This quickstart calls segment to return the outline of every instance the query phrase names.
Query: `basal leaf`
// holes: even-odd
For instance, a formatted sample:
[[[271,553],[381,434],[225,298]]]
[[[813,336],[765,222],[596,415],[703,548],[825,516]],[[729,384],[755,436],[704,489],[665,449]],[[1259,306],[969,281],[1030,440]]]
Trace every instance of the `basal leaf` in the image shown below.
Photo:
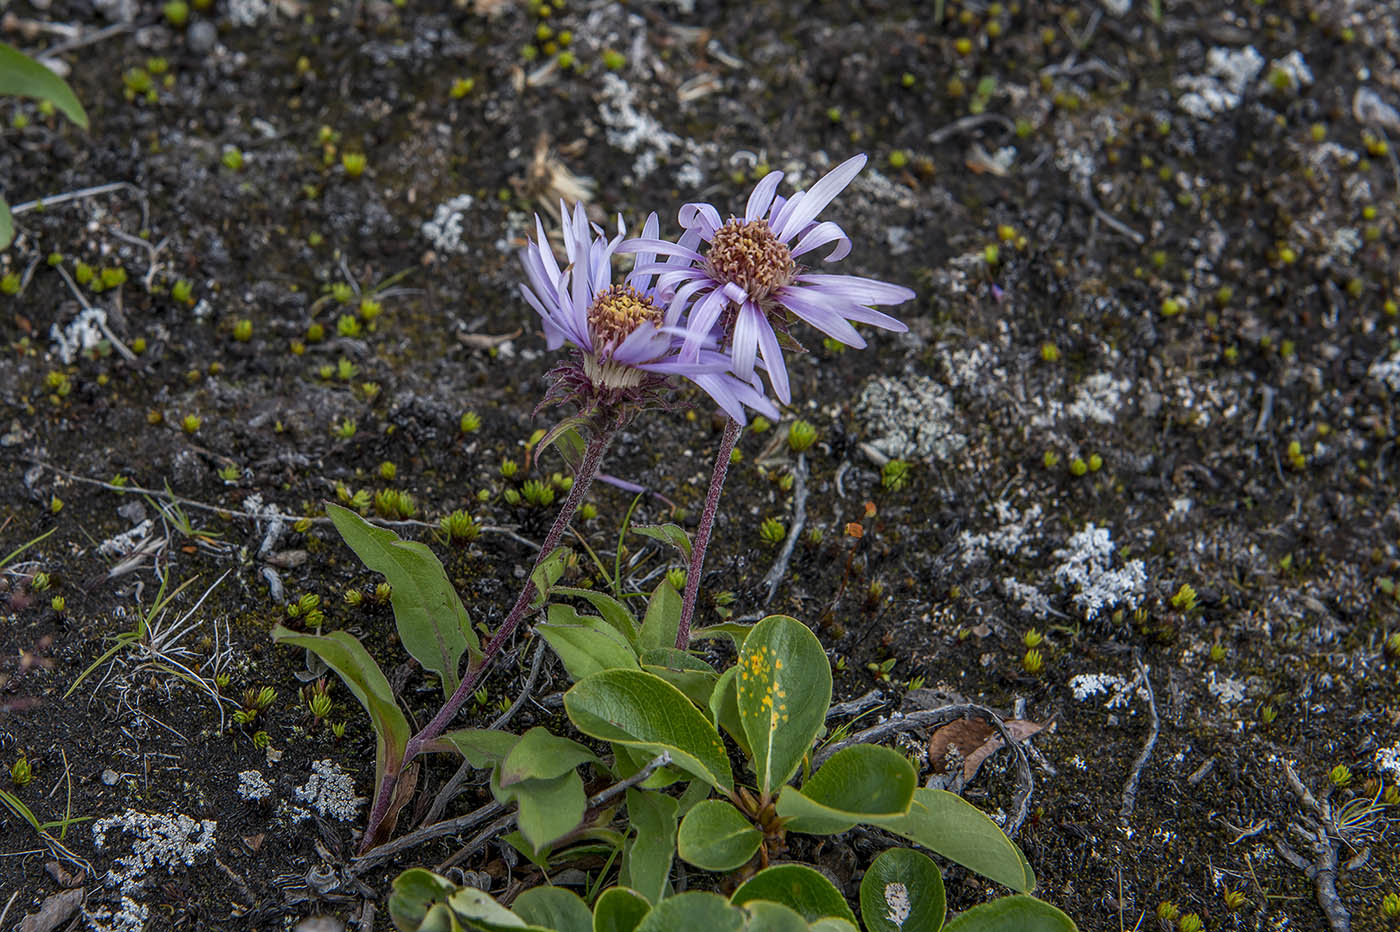
[[[658,525],[633,525],[631,529],[644,536],[673,546],[680,550],[688,561],[691,556],[691,543],[690,538],[683,528],[675,524],[669,523]]]
[[[790,617],[774,615],[760,621],[746,639],[735,664],[739,671],[736,679],[738,713],[752,753],[758,787],[765,799],[791,778],[822,728],[830,702],[832,685],[830,666],[820,642],[804,624]]]
[[[580,681],[564,695],[565,710],[577,729],[589,736],[656,753],[669,750],[674,764],[715,787],[732,792],[732,775],[726,751],[718,733],[705,716],[697,710],[681,692],[658,677],[644,671],[614,669],[594,674]]]
[[[909,811],[903,816],[890,819],[869,818],[864,821],[879,825],[967,868],[1019,892],[1034,890],[1035,878],[1020,851],[995,823],[980,810],[957,795],[943,790],[921,788],[916,790]]]
[[[4,198],[0,196],[0,250],[6,249],[14,239],[14,233],[12,215],[8,204]]]
[[[788,907],[776,902],[765,900],[754,900],[745,904],[744,908],[749,917],[744,932],[809,932],[810,927],[800,914]]]
[[[723,622],[713,625],[696,629],[692,629],[690,637],[691,642],[699,640],[710,640],[722,638],[728,638],[734,645],[736,650],[741,647],[754,626],[750,624],[734,622]]]
[[[860,744],[836,752],[799,790],[784,786],[778,802],[779,815],[793,820],[788,826],[789,831],[812,834],[835,834],[849,830],[853,825],[875,818],[894,818],[908,812],[917,783],[917,775],[907,759],[896,751],[878,745]]]
[[[447,879],[420,868],[412,868],[403,872],[393,881],[392,890],[388,905],[391,921],[400,932],[416,932],[424,927],[429,910],[435,905],[446,904],[451,893],[456,890],[456,885]]]
[[[386,770],[398,771],[411,731],[408,721],[398,706],[388,681],[374,660],[359,641],[346,631],[337,631],[324,635],[299,634],[279,624],[271,631],[275,642],[309,649],[337,674],[369,714],[376,736],[376,768],[375,787],[381,786]]]
[[[724,670],[712,691],[709,704],[711,720],[734,740],[746,757],[752,758],[752,752],[739,714],[737,702],[736,680],[740,671],[737,666],[731,666]]]
[[[513,799],[518,805],[517,823],[522,836],[537,850],[558,840],[578,827],[582,820],[586,807],[586,796],[580,776],[574,769],[554,779],[521,781],[507,787],[500,787],[493,776],[493,790],[498,790],[502,801]]]
[[[691,891],[665,899],[655,906],[636,928],[636,932],[681,932],[687,930],[710,932],[740,932],[745,926],[747,917],[744,911],[733,906],[720,895],[705,891]]]
[[[625,605],[607,594],[594,590],[555,586],[551,591],[552,596],[564,596],[582,599],[590,603],[599,615],[627,639],[630,644],[635,644],[638,628],[636,619]]]
[[[592,932],[592,914],[581,898],[571,891],[555,886],[537,886],[522,892],[511,905],[512,912],[532,925],[563,932]]]
[[[793,909],[809,922],[828,916],[844,919],[854,923],[855,917],[839,890],[820,872],[804,865],[791,863],[772,866],[760,871],[737,888],[731,898],[732,904],[741,905],[753,900],[771,900]]]
[[[622,867],[622,882],[654,903],[660,902],[666,891],[672,862],[676,846],[677,822],[677,804],[675,799],[661,793],[628,789],[626,794],[628,815],[634,834],[627,844]]]
[[[472,767],[479,769],[492,767],[501,762],[520,739],[518,735],[498,730],[468,728],[445,733],[434,742],[433,750],[446,750],[450,747],[462,755]]]
[[[706,709],[718,676],[713,667],[703,661],[683,651],[670,647],[647,649],[640,659],[644,669],[669,682],[683,693],[699,708]]]
[[[892,848],[881,853],[864,875],[860,889],[861,916],[868,932],[939,932],[943,924],[946,909],[943,883],[937,864],[920,852],[906,848]]]
[[[615,886],[603,891],[596,900],[593,913],[593,932],[634,932],[638,925],[651,909],[651,903],[638,892],[623,886]]]
[[[681,823],[677,839],[678,854],[682,859],[704,870],[722,872],[734,870],[745,864],[754,854],[762,842],[763,832],[729,802],[711,799],[697,803],[685,816]]]
[[[469,887],[458,888],[449,898],[448,904],[463,922],[471,923],[472,927],[484,929],[488,932],[507,932],[507,930],[524,930],[532,928],[525,921],[508,909],[497,902],[488,894],[483,891]]]
[[[50,69],[20,52],[8,44],[0,43],[0,96],[20,96],[49,101],[79,127],[86,130],[89,126],[88,118],[81,104],[67,83]]]
[[[549,622],[535,626],[560,658],[571,678],[576,681],[594,673],[609,669],[638,669],[636,652],[622,634],[600,618],[593,616],[581,616],[570,606],[556,603],[551,605],[548,612]]]
[[[502,789],[527,780],[551,780],[573,770],[581,764],[598,761],[596,756],[586,747],[565,737],[553,735],[544,726],[536,726],[525,733],[503,759],[497,781]]]
[[[1014,895],[1001,898],[965,911],[944,926],[945,932],[1078,932],[1075,923],[1063,912],[1047,903],[1029,896]]]
[[[470,650],[472,661],[480,657],[480,645],[461,600],[437,557],[422,543],[402,540],[392,531],[374,526],[350,510],[328,502],[327,512],[342,537],[369,569],[384,574],[391,586],[391,598],[397,630],[404,647],[424,668],[439,675],[445,696],[451,696],[460,681],[458,669],[462,652]]]
[[[663,578],[654,591],[649,601],[637,642],[640,649],[667,647],[675,648],[683,602],[680,595],[670,583]]]

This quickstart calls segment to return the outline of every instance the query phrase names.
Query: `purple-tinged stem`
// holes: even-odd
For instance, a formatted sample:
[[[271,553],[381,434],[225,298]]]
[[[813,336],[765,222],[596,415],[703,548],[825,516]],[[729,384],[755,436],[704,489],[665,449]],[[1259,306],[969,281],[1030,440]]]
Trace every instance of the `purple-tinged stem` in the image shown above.
[[[681,617],[677,634],[676,649],[683,650],[688,648],[691,625],[703,569],[704,559],[731,457],[741,429],[738,423],[732,419],[726,419],[725,429],[715,464],[701,519],[692,544],[691,557],[687,576]]]
[[[536,590],[533,579],[533,570],[556,549],[599,469],[603,454],[616,431],[612,428],[595,428],[568,494],[542,545],[531,571],[513,607],[486,646],[480,660],[472,665],[456,690],[430,722],[408,740],[397,772],[385,775],[385,780],[379,789],[364,838],[367,845],[374,837],[391,804],[398,779],[410,762],[441,734],[487,672],[526,613]]]

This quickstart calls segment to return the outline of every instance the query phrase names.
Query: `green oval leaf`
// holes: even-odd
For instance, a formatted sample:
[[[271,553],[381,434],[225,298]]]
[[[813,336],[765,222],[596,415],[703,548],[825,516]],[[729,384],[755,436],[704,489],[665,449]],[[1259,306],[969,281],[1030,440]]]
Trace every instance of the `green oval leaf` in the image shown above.
[[[747,903],[744,908],[749,915],[746,932],[809,932],[810,927],[803,917],[788,907],[776,902],[765,900],[757,900]]]
[[[631,612],[621,602],[606,594],[594,590],[555,586],[551,591],[552,596],[566,596],[582,599],[590,603],[599,615],[627,639],[630,644],[635,644],[637,633],[637,623]]]
[[[798,790],[792,787],[784,787],[778,801],[778,814],[793,820],[788,826],[789,831],[812,834],[834,834],[846,831],[856,824],[874,818],[892,818],[905,814],[909,809],[917,783],[917,776],[911,764],[899,753],[884,746],[861,744],[838,751]]]
[[[551,779],[526,780],[503,788],[499,786],[494,772],[491,781],[492,790],[502,802],[514,801],[518,804],[517,824],[522,836],[537,851],[571,832],[579,826],[586,809],[586,797],[580,776],[575,770],[571,770],[561,776]]]
[[[651,904],[637,891],[624,887],[611,887],[600,894],[594,905],[592,932],[633,932],[651,908]]]
[[[793,618],[774,615],[761,620],[748,635],[735,663],[739,671],[736,682],[738,712],[750,747],[760,792],[765,799],[792,777],[823,727],[831,696],[832,680],[830,665],[819,641],[805,625]]]
[[[497,902],[488,894],[483,891],[468,887],[458,888],[449,898],[448,904],[460,919],[491,932],[501,930],[524,929],[528,927],[527,923],[508,909]]]
[[[758,849],[762,841],[762,832],[734,806],[724,801],[711,799],[698,802],[681,822],[677,840],[678,854],[686,861],[704,870],[719,872],[734,870],[746,863]]]
[[[717,932],[740,932],[745,925],[746,914],[717,894],[703,891],[690,891],[664,900],[653,908],[637,927],[636,932]]]
[[[81,104],[67,83],[47,67],[23,54],[8,44],[0,43],[0,96],[22,96],[49,101],[82,129],[88,129],[89,121]]]
[[[753,900],[771,900],[793,909],[809,922],[829,916],[845,919],[854,924],[856,920],[840,891],[820,872],[801,864],[781,864],[761,870],[737,889],[731,897],[732,904],[741,905]]]
[[[511,911],[530,924],[562,932],[592,932],[592,915],[583,900],[571,891],[556,886],[539,886],[524,891],[512,904]]]
[[[502,761],[498,781],[502,788],[530,779],[553,779],[573,770],[582,763],[596,762],[597,758],[588,748],[570,739],[554,735],[541,725],[528,730],[513,746]]]
[[[388,905],[391,921],[400,932],[415,932],[422,927],[430,909],[436,904],[445,904],[456,886],[445,878],[421,868],[411,868],[394,879]]]
[[[1029,896],[1014,895],[1004,897],[963,912],[945,926],[946,932],[1078,932],[1075,923],[1063,912],[1047,903]]]
[[[746,757],[752,758],[752,752],[738,711],[736,682],[739,670],[736,666],[730,666],[721,674],[712,691],[709,705],[711,721],[724,730],[735,742]]]
[[[890,819],[866,819],[969,869],[1019,892],[1034,890],[1035,878],[1019,849],[984,812],[953,793],[941,790],[921,788],[916,790],[909,811],[903,816]]]
[[[920,852],[905,848],[894,848],[882,852],[875,860],[862,879],[860,890],[861,916],[868,932],[939,932],[943,924],[946,910],[944,889],[941,874],[933,860]]]
[[[732,775],[726,751],[716,729],[679,690],[654,675],[638,670],[607,670],[582,679],[564,695],[565,710],[576,728],[588,736],[653,752],[670,751],[674,764],[715,787],[732,792]]]
[[[473,660],[480,656],[480,644],[465,608],[438,558],[422,543],[402,540],[393,531],[374,526],[353,512],[338,505],[327,503],[326,511],[343,539],[368,568],[385,576],[391,586],[391,601],[398,633],[404,647],[423,667],[439,676],[445,697],[452,695],[460,681],[458,670],[461,654],[469,649]]]
[[[846,920],[833,917],[825,917],[810,924],[809,929],[813,932],[861,932],[855,924]]]
[[[501,762],[520,739],[518,735],[499,730],[467,728],[445,733],[433,742],[431,749],[445,751],[454,749],[463,756],[472,767],[479,769],[492,767]]]
[[[672,523],[657,525],[633,525],[631,529],[643,536],[674,546],[689,560],[691,556],[691,542],[689,536],[684,529]]]
[[[642,668],[660,677],[675,686],[699,708],[706,709],[719,676],[709,664],[675,648],[666,647],[647,649],[641,658]]]

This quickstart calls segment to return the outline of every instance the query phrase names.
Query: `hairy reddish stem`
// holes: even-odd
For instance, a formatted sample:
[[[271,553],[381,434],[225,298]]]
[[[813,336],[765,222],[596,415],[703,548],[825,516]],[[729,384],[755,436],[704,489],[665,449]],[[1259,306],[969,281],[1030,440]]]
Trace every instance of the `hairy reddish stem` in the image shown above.
[[[688,648],[691,625],[703,569],[704,559],[731,457],[741,429],[739,424],[732,419],[727,419],[700,522],[693,543],[676,643],[676,649],[683,650]]]
[[[459,686],[430,722],[407,741],[402,761],[395,773],[387,773],[379,789],[362,844],[361,853],[367,850],[390,806],[398,780],[408,765],[440,735],[485,675],[526,613],[536,591],[532,571],[558,547],[563,535],[599,470],[603,454],[616,430],[612,428],[595,428],[568,494],[543,543],[529,575],[513,607],[486,646],[479,661],[471,665]]]

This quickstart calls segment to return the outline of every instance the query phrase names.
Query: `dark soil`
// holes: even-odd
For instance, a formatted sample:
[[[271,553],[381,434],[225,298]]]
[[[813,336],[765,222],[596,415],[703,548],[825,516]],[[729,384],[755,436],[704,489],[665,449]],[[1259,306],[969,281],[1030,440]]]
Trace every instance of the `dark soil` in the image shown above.
[[[153,928],[273,929],[317,913],[385,929],[384,895],[401,868],[439,863],[461,844],[450,838],[342,884],[363,820],[279,815],[319,759],[337,761],[369,795],[375,744],[364,713],[338,682],[329,721],[315,725],[299,693],[309,678],[303,653],[273,646],[268,632],[300,594],[320,594],[329,627],[360,635],[422,723],[437,693],[395,644],[388,606],[341,598],[376,585],[324,520],[274,533],[259,507],[315,518],[338,489],[411,492],[422,524],[400,526],[438,551],[477,621],[492,628],[508,608],[553,510],[506,503],[501,493],[565,465],[526,458],[551,357],[519,292],[515,249],[580,175],[598,219],[658,212],[669,235],[680,203],[700,198],[737,212],[766,165],[803,187],[856,151],[871,164],[829,212],[857,244],[837,270],[909,284],[920,296],[898,310],[910,334],[871,333],[868,350],[835,352],[816,337],[793,367],[795,416],[815,423],[803,538],[771,606],[811,623],[837,662],[837,698],[923,686],[1054,726],[1038,735],[1032,815],[1018,836],[1047,898],[1088,930],[1152,929],[1160,902],[1200,915],[1208,929],[1326,929],[1313,884],[1276,846],[1315,855],[1290,827],[1305,816],[1284,767],[1320,798],[1381,800],[1368,825],[1335,827],[1340,897],[1355,930],[1393,928],[1380,907],[1400,876],[1378,753],[1400,739],[1395,586],[1400,510],[1394,475],[1399,365],[1395,113],[1354,104],[1358,91],[1400,104],[1400,10],[1394,2],[970,2],[559,4],[548,18],[520,3],[219,2],[174,30],[149,3],[110,35],[123,4],[54,0],[7,6],[3,39],[34,53],[81,35],[92,41],[58,56],[93,120],[88,134],[24,101],[6,101],[0,179],[8,202],[53,201],[15,216],[21,235],[0,261],[23,285],[0,299],[0,556],[53,531],[3,569],[0,624],[0,763],[26,756],[35,778],[12,792],[44,823],[75,817],[62,842],[96,872],[81,878],[90,914],[121,905],[105,878],[131,839],[114,829],[99,849],[91,824],[130,809],[217,821],[214,846],[192,868],[154,869],[138,894]],[[759,539],[764,517],[794,523],[785,423],[742,437],[709,560],[700,621],[759,616],[775,551]],[[696,410],[649,414],[617,442],[604,469],[646,487],[633,522],[695,521],[722,426],[699,397]],[[64,873],[27,823],[0,812],[0,907],[16,922],[62,889]],[[194,624],[172,653],[186,673],[128,646],[90,668],[153,604],[161,582],[190,583],[158,624]],[[1123,791],[1150,731],[1147,690],[1074,698],[1078,674],[1136,678],[1138,657],[1146,667],[1161,730],[1126,819]],[[1091,525],[1110,531],[1100,611],[1063,572],[1071,538]],[[631,495],[604,485],[581,538],[609,564]],[[534,642],[523,639],[464,718],[481,725],[517,693]],[[1182,98],[1229,89],[1218,52],[1258,51],[1257,71],[1213,114]],[[1015,771],[1000,754],[966,790],[991,814],[1009,811]],[[81,313],[81,300],[106,311],[107,334],[65,363],[55,336]],[[861,837],[811,853],[852,884],[878,845]],[[56,252],[65,272],[123,268],[126,283],[78,296],[46,258]],[[430,530],[456,508],[497,529],[453,548]],[[964,909],[996,891],[950,866],[950,904]],[[276,701],[251,725],[230,720],[246,690],[269,686]],[[145,554],[104,553],[100,544],[150,518]],[[627,537],[637,583],[673,557]],[[422,227],[461,194],[458,235],[434,238]],[[914,465],[903,488],[884,488],[879,461],[900,452]],[[238,774],[255,769],[274,787],[263,803],[240,798]],[[500,847],[465,862],[509,888]],[[385,284],[379,317],[352,327],[359,296]],[[893,426],[942,438],[920,449],[881,439]],[[527,705],[512,725],[561,724],[549,707]],[[424,773],[425,802],[453,771],[439,758]],[[575,68],[543,68],[566,30]],[[489,798],[479,785],[448,807],[454,816]],[[882,401],[859,401],[875,378],[895,379]],[[539,684],[542,697],[568,685],[557,665]],[[114,182],[127,186],[59,203],[56,196]],[[223,723],[208,689],[225,672]],[[363,153],[364,175],[350,177],[341,154]],[[1043,633],[1037,673],[1022,638]],[[1311,80],[1291,76],[1289,54],[1301,54]],[[1337,764],[1351,769],[1347,786],[1327,790]]]

